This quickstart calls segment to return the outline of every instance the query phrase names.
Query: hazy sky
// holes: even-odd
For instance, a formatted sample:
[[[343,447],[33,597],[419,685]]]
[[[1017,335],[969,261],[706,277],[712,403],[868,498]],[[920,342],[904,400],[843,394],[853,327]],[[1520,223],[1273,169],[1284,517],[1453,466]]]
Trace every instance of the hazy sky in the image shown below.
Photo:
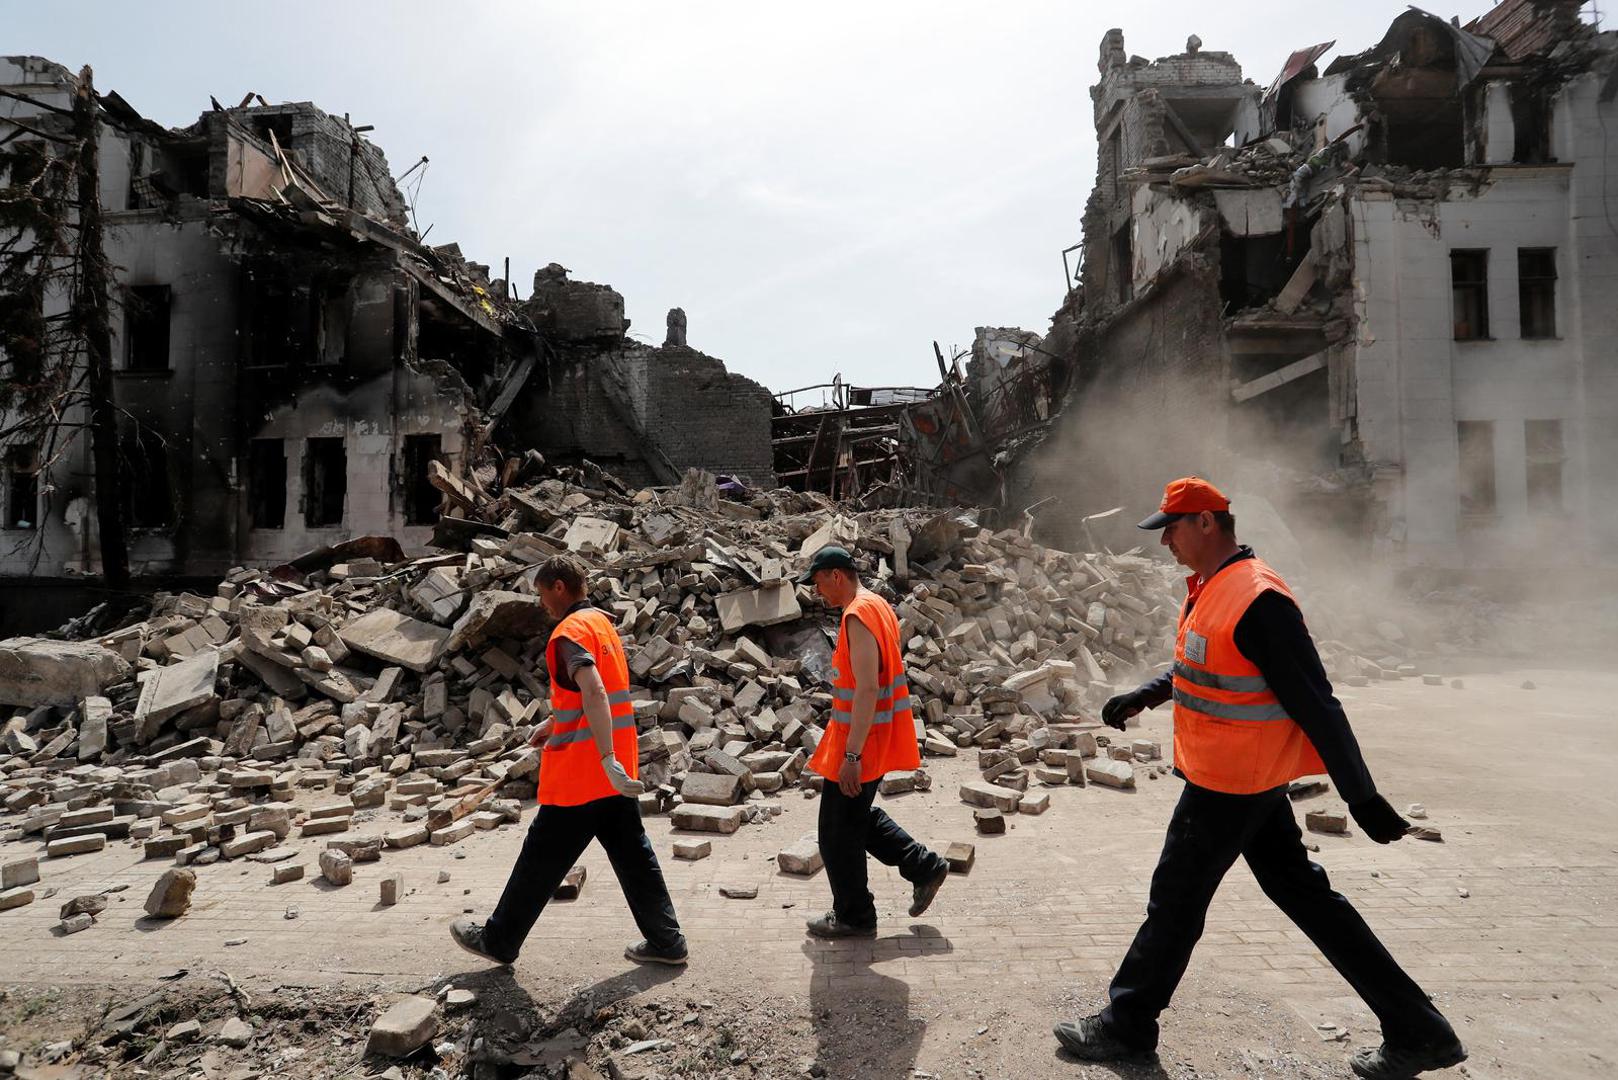
[[[192,123],[214,97],[231,105],[253,90],[273,102],[304,99],[368,125],[397,176],[423,154],[432,158],[416,204],[419,227],[499,271],[505,256],[525,297],[536,267],[557,260],[577,279],[609,283],[625,295],[633,335],[660,344],[669,306],[688,311],[691,344],[777,391],[830,380],[835,373],[859,385],[933,385],[937,377],[930,341],[969,347],[975,325],[1017,325],[1043,333],[1063,294],[1061,249],[1080,240],[1080,216],[1095,174],[1090,94],[1102,33],[1121,25],[1129,52],[1152,58],[1182,51],[1188,33],[1236,56],[1248,78],[1267,86],[1291,49],[1336,38],[1335,55],[1371,46],[1406,4],[1396,0],[1307,8],[1294,3],[1102,5],[1067,2],[781,3],[404,3],[280,1],[270,5],[0,0],[0,53],[32,53],[95,70],[99,88],[116,90],[149,118],[171,126]],[[1437,11],[1469,19],[1488,8],[1487,0]]]

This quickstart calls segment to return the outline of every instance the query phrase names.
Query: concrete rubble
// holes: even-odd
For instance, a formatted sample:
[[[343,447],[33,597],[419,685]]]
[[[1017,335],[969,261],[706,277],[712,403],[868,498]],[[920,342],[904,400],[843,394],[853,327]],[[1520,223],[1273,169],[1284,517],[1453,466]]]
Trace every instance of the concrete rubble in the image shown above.
[[[29,903],[39,863],[125,844],[173,865],[147,905],[154,917],[183,913],[199,867],[223,860],[269,864],[266,888],[318,874],[331,886],[349,885],[360,865],[424,843],[442,847],[518,821],[533,797],[540,755],[527,738],[550,713],[543,651],[550,625],[535,590],[536,564],[569,548],[592,569],[592,601],[615,619],[627,646],[645,814],[669,814],[685,859],[702,859],[740,828],[773,820],[787,789],[819,790],[807,763],[827,723],[836,615],[794,579],[808,551],[829,534],[853,546],[868,585],[894,603],[901,625],[917,737],[927,758],[971,756],[981,776],[958,789],[980,833],[1004,832],[1006,815],[1062,811],[1049,790],[1091,784],[1128,789],[1171,769],[1160,744],[1103,729],[1098,710],[1110,694],[1137,684],[1169,655],[1182,586],[1174,569],[1139,552],[1079,554],[1041,547],[1021,531],[980,528],[967,512],[882,509],[856,513],[817,494],[781,490],[721,499],[700,475],[675,488],[630,490],[598,468],[551,468],[532,455],[491,474],[454,482],[465,498],[432,556],[391,561],[368,557],[300,573],[232,570],[212,596],[159,594],[139,618],[73,645],[111,656],[71,701],[20,703],[0,725],[0,842],[36,846],[20,859],[7,850],[1,905]],[[1320,645],[1333,671],[1413,678],[1420,670],[1385,631]],[[781,851],[785,873],[814,874],[821,862],[811,839]],[[931,788],[926,768],[887,776],[883,796]],[[388,904],[401,898],[402,884],[386,870],[368,879]],[[318,853],[283,844],[330,836]],[[44,654],[46,647],[12,640],[12,654]]]

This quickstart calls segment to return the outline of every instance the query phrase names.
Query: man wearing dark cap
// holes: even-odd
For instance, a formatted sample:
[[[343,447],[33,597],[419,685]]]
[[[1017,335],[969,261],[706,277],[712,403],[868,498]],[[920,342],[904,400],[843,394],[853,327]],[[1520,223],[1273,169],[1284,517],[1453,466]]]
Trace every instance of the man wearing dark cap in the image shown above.
[[[846,549],[831,544],[817,551],[799,584],[812,584],[827,604],[843,610],[833,662],[833,710],[808,766],[823,778],[817,837],[833,896],[833,910],[807,922],[808,933],[825,938],[876,936],[877,913],[868,885],[866,854],[896,868],[913,887],[909,916],[918,917],[927,909],[948,874],[948,861],[913,839],[881,809],[873,805],[879,782],[888,771],[918,769],[920,757],[904,666],[899,624],[890,604],[861,585],[855,561]]]
[[[1378,844],[1400,840],[1410,825],[1378,794],[1340,704],[1336,700],[1296,602],[1284,581],[1246,546],[1237,544],[1229,500],[1205,479],[1189,477],[1168,483],[1159,511],[1139,523],[1142,529],[1162,531],[1161,542],[1191,573],[1180,615],[1173,668],[1132,692],[1113,697],[1103,706],[1103,721],[1121,730],[1136,712],[1174,701],[1174,766],[1186,785],[1173,814],[1150,888],[1147,916],[1109,987],[1109,1005],[1098,1014],[1056,1026],[1063,1048],[1085,1061],[1149,1057],[1158,1043],[1158,1015],[1167,1007],[1203,928],[1207,909],[1221,880],[1238,856],[1244,858],[1262,889],[1307,936],[1375,1013],[1382,1029],[1383,1045],[1356,1051],[1349,1064],[1365,1080],[1406,1080],[1424,1071],[1458,1065],[1467,1055],[1451,1026],[1388,952],[1345,897],[1331,889],[1325,870],[1309,860],[1287,796],[1287,785],[1298,777],[1328,772],[1358,825]]]

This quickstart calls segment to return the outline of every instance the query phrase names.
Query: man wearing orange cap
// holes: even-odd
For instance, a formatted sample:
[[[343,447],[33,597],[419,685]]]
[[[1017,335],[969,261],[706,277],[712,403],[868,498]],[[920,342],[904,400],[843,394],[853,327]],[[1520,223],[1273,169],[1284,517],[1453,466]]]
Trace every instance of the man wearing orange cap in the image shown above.
[[[1364,1080],[1403,1080],[1465,1061],[1466,1053],[1451,1027],[1415,982],[1401,969],[1346,898],[1331,889],[1325,870],[1309,860],[1287,796],[1287,784],[1300,777],[1328,772],[1358,825],[1378,844],[1400,840],[1410,825],[1377,793],[1343,709],[1335,698],[1294,596],[1278,574],[1237,541],[1229,501],[1215,486],[1195,476],[1168,483],[1160,508],[1138,527],[1162,532],[1161,542],[1191,573],[1180,615],[1173,669],[1134,691],[1109,699],[1102,712],[1104,722],[1122,730],[1130,715],[1174,701],[1174,765],[1186,785],[1173,814],[1150,889],[1147,916],[1109,987],[1109,1005],[1101,1013],[1056,1026],[1062,1048],[1085,1060],[1124,1060],[1155,1054],[1159,1014],[1167,1007],[1203,929],[1206,911],[1222,878],[1240,855],[1263,890],[1308,937],[1375,1013],[1383,1030],[1382,1046],[1356,1052],[1349,1065]]]

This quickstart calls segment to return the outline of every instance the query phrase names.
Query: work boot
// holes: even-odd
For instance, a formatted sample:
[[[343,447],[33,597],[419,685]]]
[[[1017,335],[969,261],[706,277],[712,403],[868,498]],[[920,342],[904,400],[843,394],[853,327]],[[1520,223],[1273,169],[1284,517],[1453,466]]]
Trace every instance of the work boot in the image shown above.
[[[1075,1057],[1089,1061],[1146,1061],[1155,1057],[1155,1049],[1132,1046],[1119,1039],[1108,1028],[1097,1013],[1075,1021],[1058,1023],[1054,1032],[1062,1048]]]
[[[1464,1062],[1468,1056],[1460,1040],[1452,1036],[1449,1040],[1414,1046],[1395,1046],[1385,1042],[1375,1049],[1361,1048],[1350,1057],[1350,1067],[1354,1074],[1364,1080],[1410,1080],[1425,1071],[1448,1068]]]
[[[473,954],[501,965],[510,965],[515,961],[515,956],[508,957],[496,954],[489,945],[486,938],[485,926],[470,919],[461,918],[453,921],[450,928],[451,937],[460,947]]]
[[[919,917],[927,910],[949,873],[949,866],[946,860],[937,872],[926,880],[913,884],[913,898],[909,910],[909,917],[914,918]]]
[[[830,939],[860,937],[870,938],[876,936],[878,928],[873,924],[868,927],[857,926],[841,921],[834,912],[829,911],[819,917],[807,921],[808,933],[817,937]]]
[[[626,958],[638,963],[654,963],[677,966],[686,964],[688,960],[688,949],[685,942],[682,938],[677,944],[667,947],[655,947],[649,941],[643,940],[627,947],[624,954]]]

